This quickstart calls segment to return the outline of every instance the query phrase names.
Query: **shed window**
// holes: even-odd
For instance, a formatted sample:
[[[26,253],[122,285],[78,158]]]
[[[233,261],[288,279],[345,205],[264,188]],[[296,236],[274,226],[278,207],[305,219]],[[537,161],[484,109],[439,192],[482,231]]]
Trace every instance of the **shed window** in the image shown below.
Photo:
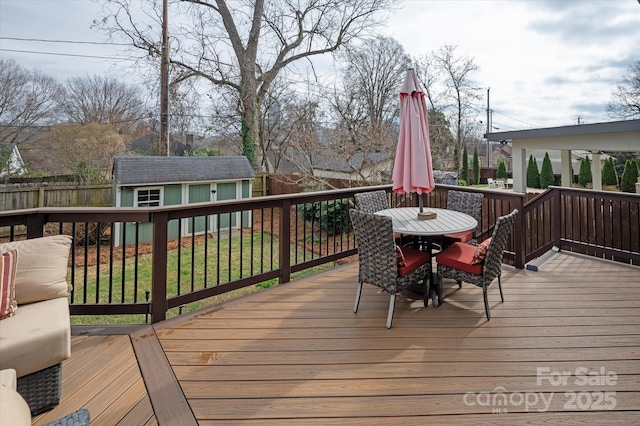
[[[154,189],[142,189],[138,190],[137,194],[136,203],[138,207],[153,207],[161,205],[161,190],[158,188]]]

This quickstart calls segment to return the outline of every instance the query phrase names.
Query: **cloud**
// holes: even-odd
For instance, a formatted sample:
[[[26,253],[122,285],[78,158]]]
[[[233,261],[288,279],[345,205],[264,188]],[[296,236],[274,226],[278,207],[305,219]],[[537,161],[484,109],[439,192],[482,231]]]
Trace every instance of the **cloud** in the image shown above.
[[[616,40],[623,42],[629,42],[629,34],[637,33],[640,22],[640,6],[629,1],[560,1],[548,0],[532,3],[541,14],[534,21],[529,24],[528,28],[538,33],[556,37],[577,47],[584,48],[612,43]]]

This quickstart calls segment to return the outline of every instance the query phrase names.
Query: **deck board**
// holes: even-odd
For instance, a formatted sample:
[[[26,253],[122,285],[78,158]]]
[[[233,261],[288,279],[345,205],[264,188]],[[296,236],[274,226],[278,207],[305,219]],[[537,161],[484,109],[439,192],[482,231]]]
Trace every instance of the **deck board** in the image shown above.
[[[41,425],[65,416],[81,408],[89,409],[91,425],[121,425],[135,424],[127,421],[131,412],[135,412],[136,419],[142,419],[141,424],[155,418],[130,340],[129,335],[74,335],[71,342],[72,356],[62,364],[62,392],[60,404],[50,411],[32,418],[32,425]],[[148,405],[138,403],[146,399]]]
[[[357,278],[357,264],[346,265],[309,278],[271,288],[219,306],[154,325],[153,332],[133,332],[129,335],[72,336],[72,357],[63,364],[63,402],[51,412],[33,420],[37,425],[85,406],[90,409],[93,425],[115,425],[202,424],[300,425],[445,424],[640,424],[640,268],[561,253],[550,256],[537,272],[505,267],[502,275],[505,303],[501,303],[496,282],[488,290],[492,321],[485,320],[482,290],[466,283],[460,290],[452,281],[445,283],[445,303],[437,309],[422,306],[421,296],[408,291],[398,297],[392,330],[385,329],[388,296],[372,286],[365,286],[357,315],[352,312]],[[567,376],[558,383],[537,376],[541,367]]]
[[[345,424],[474,424],[557,423],[576,424],[605,422],[638,423],[640,415],[640,269],[594,260],[586,257],[557,254],[540,267],[539,272],[521,271],[506,267],[502,276],[506,302],[501,304],[496,283],[488,290],[492,321],[485,319],[481,290],[467,283],[460,289],[451,281],[445,287],[445,304],[439,308],[424,308],[419,295],[408,292],[398,297],[392,330],[384,327],[389,298],[375,287],[365,286],[357,315],[352,312],[358,267],[343,267],[299,283],[292,283],[236,303],[231,303],[156,332],[199,424]],[[538,405],[524,406],[515,400],[506,406],[465,404],[464,397],[470,395],[539,396]],[[593,374],[603,371],[616,374],[615,386],[605,381],[590,385],[578,375],[582,369]],[[571,373],[565,383],[538,382],[538,368]],[[582,407],[587,397],[594,399],[589,411],[570,403],[572,393],[581,398]],[[596,404],[597,397],[614,391],[610,406]],[[540,405],[543,396],[551,401],[548,407]],[[601,284],[614,281],[615,287]]]

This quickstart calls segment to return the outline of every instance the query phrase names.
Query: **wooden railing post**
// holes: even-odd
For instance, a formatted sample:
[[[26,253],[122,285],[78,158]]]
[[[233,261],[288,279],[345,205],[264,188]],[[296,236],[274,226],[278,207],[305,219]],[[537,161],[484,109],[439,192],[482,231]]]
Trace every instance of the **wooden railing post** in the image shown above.
[[[168,222],[168,212],[151,213],[151,220],[153,223],[152,264],[152,286],[151,313],[152,323],[156,323],[165,320],[167,308],[167,254]]]
[[[526,216],[524,210],[524,205],[525,197],[517,197],[515,201],[516,207],[520,213],[515,217],[514,231],[514,251],[515,253],[514,266],[519,269],[524,269],[526,256],[525,238],[526,226]]]
[[[41,237],[44,235],[45,217],[43,214],[37,213],[39,214],[31,215],[27,216],[26,220],[27,230],[27,238],[29,239]]]
[[[279,266],[281,271],[279,283],[285,283],[290,281],[291,269],[291,244],[290,240],[291,226],[291,203],[290,199],[283,199],[280,209],[279,228],[280,235],[279,254]]]
[[[552,198],[552,212],[551,212],[553,223],[553,243],[555,247],[560,248],[561,246],[561,220],[563,208],[562,201],[562,192],[560,188],[553,188],[552,190],[554,195]]]

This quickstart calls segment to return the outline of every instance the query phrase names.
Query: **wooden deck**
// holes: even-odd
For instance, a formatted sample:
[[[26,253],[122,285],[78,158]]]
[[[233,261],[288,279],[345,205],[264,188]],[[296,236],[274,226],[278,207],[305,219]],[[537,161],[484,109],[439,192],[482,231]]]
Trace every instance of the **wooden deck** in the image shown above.
[[[392,330],[384,328],[389,297],[366,285],[357,315],[352,312],[357,278],[357,264],[340,267],[304,280],[278,286],[196,315],[187,316],[139,330],[128,336],[73,336],[72,358],[63,365],[63,401],[59,407],[34,421],[35,425],[83,407],[90,408],[92,424],[387,424],[625,424],[640,424],[640,269],[561,253],[545,261],[537,272],[504,268],[503,277],[505,304],[501,304],[496,281],[490,289],[491,322],[485,319],[481,290],[467,283],[461,290],[452,282],[445,283],[445,303],[439,308],[423,308],[420,296],[409,292],[398,299]]]

